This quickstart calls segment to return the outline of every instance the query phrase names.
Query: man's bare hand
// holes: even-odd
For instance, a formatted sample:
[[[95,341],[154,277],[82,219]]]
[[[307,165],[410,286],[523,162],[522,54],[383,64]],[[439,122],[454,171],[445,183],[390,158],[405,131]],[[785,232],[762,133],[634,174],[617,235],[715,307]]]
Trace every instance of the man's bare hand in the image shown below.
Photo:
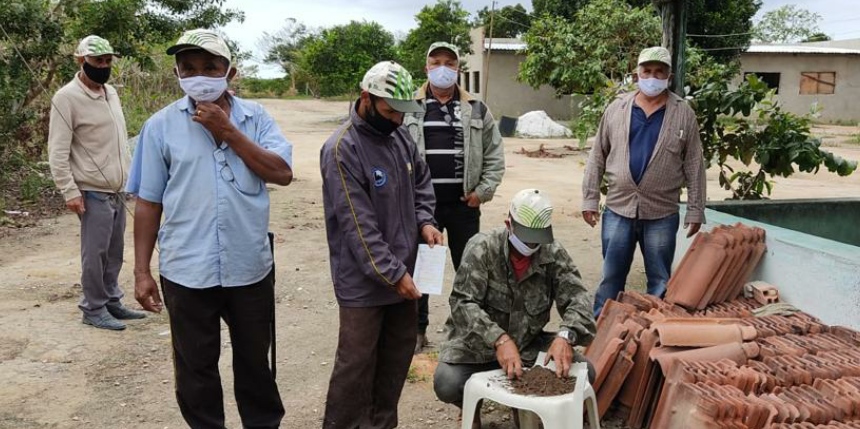
[[[702,224],[700,223],[685,223],[684,228],[689,230],[688,231],[686,237],[689,238],[696,234],[700,229]]]
[[[592,227],[595,227],[599,221],[599,213],[596,211],[583,211],[582,214],[584,221]]]
[[[431,248],[437,244],[443,244],[443,236],[441,232],[432,225],[425,225],[421,230],[421,235],[423,239]]]
[[[79,196],[69,200],[66,203],[67,208],[74,213],[81,215],[86,211],[84,202],[83,197]]]
[[[522,368],[522,361],[516,344],[507,334],[503,334],[496,343],[504,341],[503,343],[496,348],[496,354],[497,360],[509,379],[513,379],[521,377],[523,373]]]
[[[397,293],[402,297],[408,300],[415,300],[421,298],[421,294],[409,273],[405,273],[403,277],[396,283],[394,287]]]
[[[155,313],[159,313],[162,311],[163,305],[158,289],[157,285],[153,277],[150,273],[135,273],[135,281],[134,292],[135,298],[142,307],[146,310]]]
[[[200,124],[210,131],[218,144],[226,140],[227,135],[235,129],[227,114],[221,107],[214,103],[210,102],[198,102],[195,113],[191,120]]]
[[[477,208],[481,206],[481,201],[476,192],[472,190],[468,195],[461,197],[461,201],[466,202],[467,206],[473,208]]]
[[[545,360],[543,364],[547,365],[551,359],[556,362],[556,375],[560,378],[567,378],[569,375],[571,365],[573,358],[573,347],[564,339],[559,337],[555,338],[547,352]]]

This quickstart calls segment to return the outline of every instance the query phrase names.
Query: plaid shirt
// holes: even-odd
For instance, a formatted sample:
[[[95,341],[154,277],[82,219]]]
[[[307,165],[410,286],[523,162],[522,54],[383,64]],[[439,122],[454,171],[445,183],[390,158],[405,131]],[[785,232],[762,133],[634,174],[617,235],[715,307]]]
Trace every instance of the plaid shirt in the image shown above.
[[[583,211],[598,211],[601,179],[605,176],[608,183],[607,208],[624,217],[648,220],[660,219],[677,213],[681,190],[685,183],[688,190],[686,223],[705,223],[704,204],[706,197],[706,181],[702,145],[695,113],[680,97],[671,93],[666,105],[665,119],[655,149],[639,185],[633,179],[629,165],[629,137],[632,108],[637,91],[622,95],[609,105],[602,118],[594,145],[590,153],[583,183]]]

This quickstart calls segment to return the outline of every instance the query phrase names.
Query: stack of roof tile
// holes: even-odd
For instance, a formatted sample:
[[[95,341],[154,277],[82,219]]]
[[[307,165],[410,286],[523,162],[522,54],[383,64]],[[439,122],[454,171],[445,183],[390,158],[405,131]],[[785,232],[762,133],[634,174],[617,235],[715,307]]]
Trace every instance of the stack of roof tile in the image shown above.
[[[743,287],[754,270],[765,251],[765,231],[759,228],[751,228],[739,223],[733,226],[718,226],[710,232],[702,232],[696,235],[695,239],[675,271],[667,286],[666,301],[691,309],[702,310],[710,304],[719,303],[735,299],[743,292]]]
[[[731,428],[771,429],[792,428],[859,428],[860,414],[860,333],[844,327],[829,327],[803,311],[789,315],[753,316],[753,311],[761,305],[754,300],[742,298],[709,306],[700,310],[689,311],[675,304],[634,292],[624,292],[615,300],[608,300],[599,318],[596,338],[584,353],[595,365],[598,376],[594,386],[601,416],[614,402],[627,412],[627,423],[632,429]]]

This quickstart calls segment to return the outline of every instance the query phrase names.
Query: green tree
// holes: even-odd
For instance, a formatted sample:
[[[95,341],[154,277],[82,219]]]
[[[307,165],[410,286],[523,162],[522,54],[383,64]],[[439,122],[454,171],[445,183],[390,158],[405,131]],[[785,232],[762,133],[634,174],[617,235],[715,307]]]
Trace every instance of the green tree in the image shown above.
[[[608,82],[618,82],[635,70],[638,53],[646,47],[660,44],[661,26],[659,19],[648,9],[632,7],[622,0],[594,0],[577,12],[572,22],[560,17],[546,16],[535,21],[524,37],[526,44],[526,59],[520,64],[519,79],[536,88],[546,84],[552,86],[558,94],[589,94],[607,86]]]
[[[484,26],[485,32],[489,32],[491,21],[491,15],[493,15],[492,24],[492,37],[497,38],[516,38],[527,31],[531,25],[532,15],[520,4],[516,4],[503,7],[493,13],[489,7],[485,7],[477,12],[477,15],[472,24],[475,27]]]
[[[833,39],[828,35],[824,33],[819,32],[814,34],[813,34],[802,41],[802,42],[806,43],[807,42],[820,42],[829,41]]]
[[[312,74],[322,96],[333,96],[356,93],[365,72],[377,62],[395,59],[394,39],[393,35],[376,22],[353,21],[348,24],[333,27],[322,30],[318,36],[311,37],[305,44],[300,54],[300,68]]]
[[[821,19],[820,15],[792,4],[788,4],[765,13],[761,20],[755,25],[754,34],[756,40],[766,43],[788,43],[797,42],[808,38],[820,32],[818,26]]]
[[[721,61],[733,61],[749,46],[752,37],[753,23],[752,19],[758,11],[762,4],[761,0],[687,0],[687,27],[688,39],[692,46],[704,49],[707,55]],[[650,7],[655,10],[652,5],[652,0],[627,0],[630,4],[636,7]]]
[[[639,52],[646,47],[659,44],[661,33],[660,21],[650,8],[634,8],[622,0],[595,0],[579,10],[571,21],[557,16],[545,16],[535,21],[524,37],[526,44],[526,59],[520,64],[519,79],[535,88],[545,85],[553,86],[557,94],[587,94],[579,104],[580,115],[573,125],[575,135],[579,138],[580,146],[584,146],[588,136],[593,135],[605,107],[617,93],[625,90],[630,79],[624,79],[635,71]]]
[[[155,64],[153,52],[157,46],[163,56],[163,46],[177,37],[182,30],[199,27],[216,28],[234,20],[242,20],[244,15],[240,11],[223,9],[224,0],[12,0],[0,2],[0,98],[4,106],[0,109],[0,207],[6,198],[15,198],[7,190],[17,188],[19,183],[34,183],[33,176],[45,177],[45,172],[38,170],[38,161],[44,160],[45,140],[51,92],[70,79],[78,68],[71,55],[79,40],[88,34],[97,34],[109,40],[127,60],[115,63],[116,77],[130,69],[128,61],[151,70]],[[122,89],[121,95],[125,101],[127,90]],[[143,78],[146,72],[135,75]],[[175,77],[171,82],[175,88]]]
[[[830,172],[843,176],[851,175],[857,169],[857,162],[845,160],[821,148],[821,140],[811,135],[811,125],[816,112],[801,116],[784,111],[774,98],[774,91],[754,75],[750,76],[735,89],[729,89],[727,80],[712,80],[693,93],[691,103],[697,115],[705,159],[719,168],[719,184],[725,189],[731,191],[734,199],[761,199],[771,194],[773,184],[770,179],[777,176],[788,177],[797,172],[817,173],[823,165]],[[738,167],[730,159],[739,160],[743,167]]]
[[[313,39],[315,33],[305,25],[293,18],[287,18],[285,26],[274,33],[264,32],[262,37],[258,40],[258,45],[265,54],[265,62],[279,65],[290,80],[290,94],[295,96],[297,82],[305,73],[300,67],[302,51],[306,44]]]
[[[588,4],[590,0],[533,0],[532,3],[534,11],[534,16],[539,18],[545,16],[551,16],[563,18],[567,20],[573,20],[577,12]]]
[[[460,2],[455,0],[438,0],[436,4],[424,6],[419,13],[415,16],[418,26],[410,31],[404,41],[399,45],[399,56],[403,65],[416,79],[425,75],[424,70],[427,50],[432,43],[438,41],[444,41],[454,44],[459,48],[461,56],[471,53],[470,25],[468,20],[469,14],[462,6]]]

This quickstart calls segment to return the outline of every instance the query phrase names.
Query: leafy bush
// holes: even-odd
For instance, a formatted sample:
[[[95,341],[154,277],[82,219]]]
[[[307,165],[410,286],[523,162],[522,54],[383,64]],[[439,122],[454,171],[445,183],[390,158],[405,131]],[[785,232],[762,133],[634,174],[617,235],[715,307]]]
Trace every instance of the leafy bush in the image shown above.
[[[857,168],[857,161],[847,161],[821,148],[821,140],[811,135],[811,124],[816,112],[801,116],[783,110],[774,99],[774,91],[752,74],[735,89],[729,89],[726,80],[712,81],[693,93],[691,103],[697,114],[705,158],[711,164],[715,164],[720,168],[719,183],[725,189],[731,191],[734,199],[761,199],[772,192],[772,183],[769,179],[776,176],[788,177],[796,172],[817,173],[823,165],[828,171],[843,176],[851,175]],[[729,163],[730,159],[738,160],[751,170],[736,171]]]

